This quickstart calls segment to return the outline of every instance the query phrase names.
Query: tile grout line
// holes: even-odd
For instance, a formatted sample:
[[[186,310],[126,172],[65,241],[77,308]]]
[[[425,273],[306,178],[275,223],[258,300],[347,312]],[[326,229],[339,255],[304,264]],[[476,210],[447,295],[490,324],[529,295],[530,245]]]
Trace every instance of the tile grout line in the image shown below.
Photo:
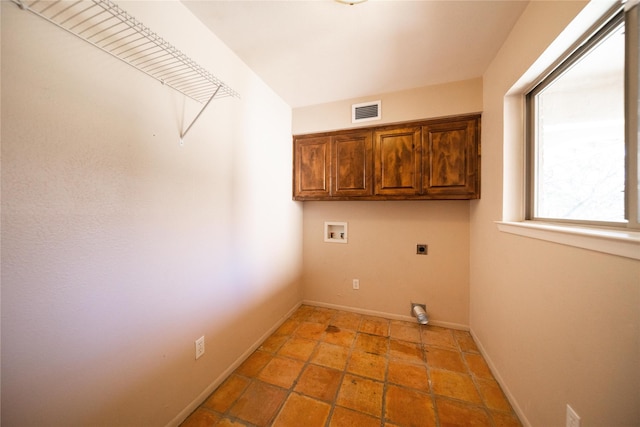
[[[495,427],[495,421],[488,407],[484,397],[480,390],[480,389],[476,380],[476,375],[474,375],[472,370],[467,359],[464,355],[465,351],[464,353],[454,333],[454,339],[459,350],[460,356],[464,364],[478,394],[481,400],[483,409],[486,413],[493,427]]]
[[[329,427],[338,407],[360,415],[369,417],[373,414],[354,407],[338,405],[338,399],[347,374],[364,380],[379,383],[379,373],[371,377],[364,373],[371,362],[359,362],[354,372],[348,371],[354,356],[359,350],[357,343],[360,336],[372,336],[385,338],[386,347],[383,359],[384,363],[380,412],[380,427],[384,426],[387,419],[387,396],[391,386],[422,394],[428,397],[433,407],[434,425],[438,427],[442,425],[441,414],[436,401],[450,402],[481,410],[490,425],[494,427],[505,417],[515,418],[519,423],[517,415],[509,403],[509,410],[502,409],[502,402],[495,401],[493,410],[489,407],[487,399],[480,389],[480,381],[486,381],[489,388],[491,378],[485,378],[485,374],[479,360],[475,360],[476,354],[484,361],[482,354],[475,350],[476,342],[467,343],[467,335],[463,336],[448,328],[442,327],[447,331],[452,343],[437,334],[428,338],[427,331],[437,332],[441,327],[434,329],[421,325],[410,328],[417,331],[419,340],[420,362],[415,359],[416,354],[406,346],[396,345],[392,356],[391,341],[415,345],[408,330],[403,330],[401,324],[395,330],[393,319],[358,314],[358,321],[353,330],[336,326],[340,330],[354,332],[349,346],[344,346],[340,338],[330,341],[329,328],[334,322],[339,323],[338,316],[342,313],[351,313],[334,309],[302,305],[303,310],[297,309],[283,324],[290,321],[296,323],[290,331],[277,334],[279,328],[259,345],[252,355],[259,351],[265,354],[257,359],[254,370],[244,371],[247,375],[237,372],[239,368],[233,371],[229,376],[199,407],[212,414],[221,421],[225,418],[246,426],[256,426],[250,422],[230,413],[249,388],[259,383],[282,390],[284,396],[265,426],[273,426],[283,412],[286,405],[293,393],[298,395],[329,406],[324,426]],[[312,366],[339,372],[336,389],[331,401],[295,390],[302,379],[303,374]],[[461,397],[436,394],[432,377],[433,369],[459,374],[467,375],[480,399],[478,403]],[[258,377],[276,357],[295,361],[303,364],[288,389]],[[405,364],[423,367],[426,371],[428,392],[403,382],[389,382],[392,357],[396,364]],[[222,413],[204,404],[234,375],[247,381]],[[455,352],[461,360],[465,372],[460,372],[451,365],[438,362],[432,368],[429,352],[431,348]],[[324,344],[347,349],[345,361],[340,371],[334,367],[336,359],[330,351],[327,360],[312,362]],[[293,345],[290,349],[292,354],[279,354],[287,343],[297,338],[315,342],[313,347],[304,360],[296,357],[304,353],[295,353]],[[313,333],[313,339],[295,334],[304,323],[315,323],[324,326],[318,333],[312,329],[304,332]],[[381,330],[371,323],[364,327],[367,318],[379,318],[386,322],[386,331]],[[263,346],[270,337],[283,337],[274,341],[267,351]],[[377,356],[381,355],[367,351],[363,346],[362,352]],[[379,352],[377,345],[370,347],[365,347]],[[471,362],[477,368],[478,376],[471,366]],[[268,359],[261,367],[262,357]],[[398,321],[412,326],[411,322]],[[474,356],[470,360],[465,356]],[[501,393],[501,386],[496,383]],[[382,336],[380,332],[387,333]]]
[[[430,366],[428,362],[428,353],[422,327],[420,329],[420,343],[423,351],[425,364],[425,368],[427,372],[429,392],[434,413],[434,419],[436,427],[440,427],[440,418],[438,409],[436,403],[436,398],[435,393],[433,387],[432,379],[431,370]]]
[[[317,352],[319,348],[326,331],[319,336],[317,340],[312,340],[316,342],[313,349],[307,357],[300,371],[290,387],[287,391],[287,393],[281,405],[276,412],[268,425],[273,425],[282,411],[291,394],[295,392],[295,389],[303,373],[310,364],[313,357]],[[289,338],[285,342],[288,342],[291,338],[297,337],[295,333],[308,319],[309,315],[307,314],[304,320],[301,320],[299,325],[289,334]],[[298,337],[302,339],[310,339],[306,337]],[[277,352],[274,353],[274,357],[278,356]],[[280,350],[284,345],[284,343],[280,346]],[[279,356],[283,358],[288,356]],[[314,307],[313,311],[316,311]]]
[[[257,381],[261,381],[267,384],[274,386],[279,387],[286,390],[286,394],[282,401],[278,407],[274,412],[274,415],[270,419],[266,425],[273,425],[273,424],[282,410],[286,403],[290,395],[290,389],[293,388],[296,382],[295,379],[292,383],[289,390],[279,386],[259,379],[260,374],[266,367],[270,362],[267,362],[256,374],[254,380]],[[270,361],[277,357],[286,357],[284,356],[279,356],[278,353],[282,348],[294,335],[295,330],[297,330],[300,325],[298,325],[294,330],[287,334],[288,338],[284,341],[277,347],[272,354],[272,357]]]
[[[361,315],[357,326],[355,332],[353,339],[349,348],[349,353],[344,368],[341,372],[340,377],[339,384],[335,392],[333,402],[332,400],[330,410],[324,426],[329,427],[337,404],[339,394],[346,375],[349,364],[351,360],[357,337],[358,330],[363,321],[363,317]],[[338,312],[335,312],[331,319],[336,316]],[[329,324],[331,326],[331,320]]]
[[[234,422],[238,421],[246,425],[248,424],[253,425],[250,421],[234,416],[229,412],[244,394],[251,385],[258,382],[284,390],[286,394],[283,400],[269,420],[268,425],[272,425],[284,406],[292,391],[295,386],[297,378],[293,383],[288,390],[281,386],[264,381],[259,378],[260,373],[265,369],[269,362],[268,362],[258,370],[253,377],[248,377],[234,372],[233,374],[249,379],[247,386],[243,389],[229,406],[225,412],[221,414],[223,418],[226,417]],[[285,335],[281,335],[288,337],[284,341],[277,346],[271,351],[261,350],[263,343],[255,350],[258,351],[263,351],[270,354],[272,360],[276,357],[282,357],[294,360],[297,359],[277,354],[290,339],[295,337],[294,333],[300,325],[297,325],[293,330]],[[272,334],[267,339],[277,334],[277,330]],[[299,377],[304,369],[304,366],[298,376]],[[291,316],[290,318],[286,320],[291,320]],[[319,345],[317,341],[316,346]]]
[[[386,415],[387,410],[386,405],[386,400],[388,389],[388,382],[390,354],[391,326],[391,322],[389,322],[387,329],[388,338],[388,342],[387,349],[385,356],[385,370],[383,387],[383,391],[380,423],[380,427],[384,427],[386,423]]]

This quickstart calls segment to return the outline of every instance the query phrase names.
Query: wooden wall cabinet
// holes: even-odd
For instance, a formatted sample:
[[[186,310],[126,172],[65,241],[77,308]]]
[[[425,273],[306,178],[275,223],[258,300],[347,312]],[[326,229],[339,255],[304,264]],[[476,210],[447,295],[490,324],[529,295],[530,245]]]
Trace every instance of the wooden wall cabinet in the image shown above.
[[[372,195],[372,173],[371,169],[372,161],[372,134],[369,130],[364,132],[347,133],[340,135],[333,136],[331,142],[332,158],[331,173],[330,177],[332,181],[331,190],[332,196],[343,197],[355,197],[368,196]]]
[[[476,114],[401,124],[326,133],[294,136],[294,169],[293,200],[412,200],[477,199],[480,195],[480,115]]]
[[[420,127],[399,127],[395,128],[387,128],[374,131],[375,148],[374,163],[375,187],[375,194],[382,196],[411,196],[419,194],[421,190],[420,173],[421,166]]]
[[[321,136],[317,137],[302,137],[294,140],[294,190],[293,188],[294,199],[301,200],[309,198],[327,198],[331,196],[330,187],[330,142],[331,138],[328,136]]]
[[[423,159],[422,194],[441,199],[460,198],[474,199],[479,197],[479,118],[477,119],[463,119],[449,122],[424,125],[421,130]]]

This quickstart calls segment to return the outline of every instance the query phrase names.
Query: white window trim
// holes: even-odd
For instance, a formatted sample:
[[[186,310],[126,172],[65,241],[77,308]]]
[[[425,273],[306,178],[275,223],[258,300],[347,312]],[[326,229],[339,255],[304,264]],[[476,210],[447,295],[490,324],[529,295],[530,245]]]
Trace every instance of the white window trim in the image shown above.
[[[599,2],[590,2],[579,15],[524,74],[507,93],[505,99],[505,126],[504,131],[503,210],[502,221],[495,221],[498,230],[502,232],[617,256],[640,260],[640,231],[632,229],[613,229],[571,224],[560,224],[541,221],[542,220],[524,220],[524,184],[523,179],[525,171],[524,162],[524,96],[532,87],[534,83],[545,70],[553,68],[554,61],[570,48],[575,41],[606,14],[616,0],[610,0]]]
[[[640,260],[640,232],[628,230],[601,229],[592,227],[570,226],[533,221],[495,221],[499,231],[522,236],[547,241],[633,259]]]

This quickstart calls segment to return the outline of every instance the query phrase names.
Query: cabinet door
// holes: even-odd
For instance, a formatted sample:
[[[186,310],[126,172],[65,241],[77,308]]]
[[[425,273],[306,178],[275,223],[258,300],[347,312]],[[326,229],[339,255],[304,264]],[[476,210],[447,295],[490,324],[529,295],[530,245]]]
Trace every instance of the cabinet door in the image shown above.
[[[374,135],[375,144],[374,159],[375,194],[391,196],[400,195],[412,195],[419,194],[421,189],[420,182],[421,153],[420,140],[420,127],[404,127],[377,131]]]
[[[352,196],[367,196],[372,194],[372,135],[371,131],[360,132],[334,136],[332,139],[332,180],[333,184],[332,195],[341,197]]]
[[[302,200],[306,198],[321,198],[330,196],[330,136],[322,137],[298,138],[294,140],[294,183],[293,193],[294,199]]]
[[[477,119],[470,119],[444,123],[422,126],[422,150],[424,154],[423,177],[423,193],[440,199],[471,199],[479,197],[479,170],[478,147],[479,132]]]

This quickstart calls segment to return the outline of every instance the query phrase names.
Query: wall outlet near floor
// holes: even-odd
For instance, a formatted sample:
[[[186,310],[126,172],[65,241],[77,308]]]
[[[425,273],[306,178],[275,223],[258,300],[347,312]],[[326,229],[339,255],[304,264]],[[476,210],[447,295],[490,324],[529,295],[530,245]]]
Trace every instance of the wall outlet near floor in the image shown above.
[[[360,285],[359,283],[359,279],[353,279],[353,289],[355,290],[359,290]]]
[[[202,336],[195,341],[195,358],[197,359],[201,357],[205,352],[205,340],[204,336]]]
[[[580,427],[581,423],[580,420],[581,420],[577,413],[573,410],[570,405],[567,404],[566,415],[566,427]]]
[[[419,255],[427,255],[428,253],[428,245],[426,244],[417,244],[416,247],[416,253]]]

